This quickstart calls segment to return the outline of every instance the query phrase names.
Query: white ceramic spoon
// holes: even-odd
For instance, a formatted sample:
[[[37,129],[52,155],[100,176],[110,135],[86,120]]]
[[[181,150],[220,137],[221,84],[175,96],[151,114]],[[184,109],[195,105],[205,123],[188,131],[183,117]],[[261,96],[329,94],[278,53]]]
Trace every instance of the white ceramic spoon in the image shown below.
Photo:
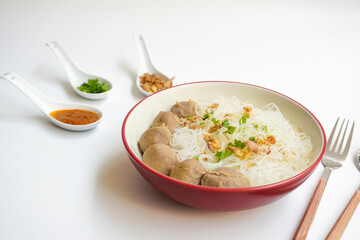
[[[139,35],[134,35],[134,38],[137,50],[138,56],[139,66],[138,73],[136,81],[137,88],[146,96],[148,96],[152,94],[153,93],[148,92],[141,88],[140,83],[140,76],[144,75],[146,73],[159,75],[163,80],[163,82],[168,81],[171,79],[156,69],[152,62],[143,37],[140,33]]]
[[[71,85],[74,91],[81,96],[88,99],[95,100],[102,99],[108,96],[112,89],[112,84],[110,81],[98,76],[86,73],[78,68],[68,56],[62,48],[57,42],[53,42],[46,44],[52,51],[58,59],[63,67],[67,75]],[[89,93],[83,92],[77,89],[82,83],[86,82],[90,79],[98,79],[100,83],[105,83],[109,87],[108,91],[101,93]]]
[[[56,125],[62,128],[73,131],[82,131],[89,130],[97,126],[101,122],[103,118],[103,114],[100,110],[96,108],[86,104],[74,103],[66,103],[55,101],[49,98],[44,95],[25,80],[21,77],[15,73],[6,73],[2,76],[0,78],[7,80],[20,90],[35,103],[49,120]],[[93,123],[84,125],[75,125],[67,124],[57,120],[50,116],[50,112],[58,110],[62,110],[65,109],[80,109],[90,111],[96,113],[100,116],[99,120]]]

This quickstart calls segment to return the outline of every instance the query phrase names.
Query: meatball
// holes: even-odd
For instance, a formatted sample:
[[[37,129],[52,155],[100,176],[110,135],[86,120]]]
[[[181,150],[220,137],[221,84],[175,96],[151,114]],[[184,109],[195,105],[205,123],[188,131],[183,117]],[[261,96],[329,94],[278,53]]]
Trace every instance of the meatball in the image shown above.
[[[163,124],[168,127],[169,130],[173,133],[176,128],[178,128],[180,124],[180,120],[178,116],[172,112],[168,111],[160,111],[153,121],[152,126],[153,127],[158,127],[163,125]]]
[[[161,173],[165,175],[169,176],[171,170],[174,166],[178,162],[176,152],[166,145],[161,143],[157,143],[152,145],[144,152],[143,156],[143,160],[148,166]]]
[[[168,145],[172,136],[172,134],[168,128],[160,127],[153,127],[155,128],[150,128],[145,131],[141,136],[139,142],[139,146],[141,151],[144,152],[147,148],[156,143],[162,143]]]
[[[206,170],[202,164],[198,161],[195,159],[187,159],[183,161],[176,164],[170,173],[170,177],[174,178],[181,181],[197,185],[201,184],[200,183],[200,181]]]
[[[241,188],[250,187],[250,183],[248,179],[240,173],[234,169],[227,167],[222,167],[206,172],[204,175],[201,181],[201,185],[206,186],[212,187],[227,188]]]
[[[189,100],[190,101],[186,101],[178,102],[174,105],[171,108],[171,112],[175,113],[178,117],[183,118],[196,115],[195,106],[196,108],[196,102]]]

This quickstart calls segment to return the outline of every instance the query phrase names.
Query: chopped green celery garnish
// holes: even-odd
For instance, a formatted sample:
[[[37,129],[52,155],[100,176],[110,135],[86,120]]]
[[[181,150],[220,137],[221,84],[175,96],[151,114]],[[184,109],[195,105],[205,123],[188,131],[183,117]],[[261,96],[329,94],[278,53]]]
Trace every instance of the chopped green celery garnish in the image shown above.
[[[231,143],[231,142],[227,145],[237,147],[243,149],[246,147],[246,144],[240,140],[237,140],[235,139],[234,143]]]
[[[244,115],[240,118],[239,123],[239,125],[246,123],[248,118],[250,118],[250,116],[248,115]]]
[[[216,156],[218,157],[218,161],[219,161],[228,157],[231,155],[232,155],[232,151],[228,150],[230,149],[226,149],[223,151],[217,151],[215,155]]]
[[[233,134],[236,129],[237,128],[233,126],[229,126],[227,131],[226,131],[223,133]]]
[[[109,87],[103,82],[101,83],[100,84],[98,79],[88,79],[88,81],[87,83],[85,82],[80,85],[77,89],[83,92],[90,93],[100,93],[105,92],[109,90]]]
[[[205,120],[211,116],[207,113],[205,114],[204,115],[202,119],[203,120]]]
[[[243,126],[243,125],[240,125],[238,129],[238,131],[239,133],[244,131],[248,128]]]
[[[217,120],[214,118],[211,119],[214,124],[214,125],[218,125],[219,124],[219,120]]]
[[[222,126],[226,127],[230,126],[230,124],[228,120],[226,120],[222,122]]]
[[[262,130],[266,132],[268,132],[267,126],[262,126]]]

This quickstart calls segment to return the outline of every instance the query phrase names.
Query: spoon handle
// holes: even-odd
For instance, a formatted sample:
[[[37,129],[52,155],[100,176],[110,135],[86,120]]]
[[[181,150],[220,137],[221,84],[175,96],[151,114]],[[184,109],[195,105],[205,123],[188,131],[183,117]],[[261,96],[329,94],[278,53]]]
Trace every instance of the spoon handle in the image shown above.
[[[22,77],[15,73],[8,72],[1,76],[0,77],[10,82],[11,83],[20,90],[38,106],[43,113],[47,115],[49,112],[47,107],[48,105],[51,101],[44,95],[39,91],[36,89],[24,79]]]
[[[154,66],[151,60],[150,55],[147,49],[144,38],[143,37],[140,33],[139,35],[134,35],[134,38],[136,46],[139,62],[139,73],[145,73],[145,71],[155,72],[157,71]]]
[[[58,59],[63,67],[71,82],[72,81],[77,77],[78,68],[73,62],[60,45],[55,40],[54,42],[45,44],[52,50],[52,51]]]

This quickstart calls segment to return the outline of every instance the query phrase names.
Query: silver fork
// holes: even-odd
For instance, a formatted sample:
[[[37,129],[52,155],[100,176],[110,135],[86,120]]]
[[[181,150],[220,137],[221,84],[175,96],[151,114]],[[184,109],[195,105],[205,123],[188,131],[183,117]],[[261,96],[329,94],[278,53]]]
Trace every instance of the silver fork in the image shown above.
[[[309,230],[314,218],[322,196],[331,172],[333,170],[338,168],[342,166],[342,163],[338,161],[344,161],[348,153],[350,147],[355,123],[353,122],[350,132],[347,138],[345,146],[344,145],[345,137],[349,123],[349,120],[346,121],[345,129],[343,129],[345,121],[345,118],[343,121],[337,135],[334,140],[333,140],[337,127],[339,121],[339,117],[336,122],[328,139],[326,150],[324,157],[322,158],[322,162],[325,168],[316,188],[311,199],[303,217],[293,239],[297,240],[301,240],[306,239]],[[342,150],[343,146],[345,150]],[[339,144],[340,138],[341,140]]]

